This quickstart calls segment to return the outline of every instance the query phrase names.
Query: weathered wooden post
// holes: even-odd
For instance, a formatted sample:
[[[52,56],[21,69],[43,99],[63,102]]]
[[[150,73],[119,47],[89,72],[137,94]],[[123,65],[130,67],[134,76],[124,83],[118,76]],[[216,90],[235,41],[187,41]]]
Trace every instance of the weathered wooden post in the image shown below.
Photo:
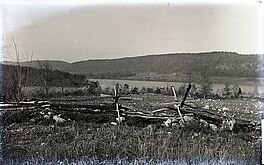
[[[188,96],[188,94],[191,88],[191,84],[189,83],[184,95],[184,97],[183,97],[181,102],[179,107],[178,105],[177,108],[177,109],[180,114],[180,108],[182,108],[186,99]],[[182,121],[185,123],[185,121],[183,117],[181,116]]]
[[[119,108],[118,102],[119,98],[117,89],[116,88],[116,83],[114,86],[114,96],[115,94],[114,100],[116,107],[116,108],[118,119],[119,124],[121,122]]]
[[[178,99],[177,101],[177,95],[175,90],[173,86],[171,87],[174,95],[174,99],[177,103]]]
[[[184,96],[181,102],[180,107],[181,108],[182,108],[186,99],[191,88],[191,84],[189,83],[184,95]]]
[[[179,105],[178,107],[176,104],[174,105],[177,109],[178,113],[179,114],[182,121],[184,121],[182,114],[180,111]],[[176,92],[174,87],[172,85],[172,89],[174,96],[174,98],[176,102],[178,101],[177,98]]]

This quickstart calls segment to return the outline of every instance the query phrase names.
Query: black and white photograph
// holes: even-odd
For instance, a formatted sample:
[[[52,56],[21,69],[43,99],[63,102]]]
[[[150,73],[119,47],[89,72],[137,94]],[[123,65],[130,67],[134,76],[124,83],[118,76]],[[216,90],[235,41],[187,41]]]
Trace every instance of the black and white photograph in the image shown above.
[[[230,165],[255,165],[262,163],[262,148],[261,121],[264,117],[264,27],[263,23],[264,9],[261,0],[206,1],[148,0],[137,1],[129,0],[62,1],[38,0],[21,1],[15,0],[0,1],[0,164],[13,165],[35,165],[39,164],[56,165],[113,165],[191,165]]]

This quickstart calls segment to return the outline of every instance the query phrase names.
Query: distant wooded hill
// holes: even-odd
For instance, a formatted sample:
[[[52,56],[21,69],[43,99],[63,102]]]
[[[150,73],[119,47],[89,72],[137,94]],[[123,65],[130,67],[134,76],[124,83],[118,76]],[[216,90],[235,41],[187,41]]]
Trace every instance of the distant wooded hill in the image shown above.
[[[141,73],[157,73],[161,74],[174,73],[189,74],[190,72],[199,74],[202,72],[206,72],[209,76],[222,77],[255,77],[259,76],[263,69],[264,64],[260,60],[262,55],[242,55],[232,52],[207,52],[205,53],[181,53],[169,54],[151,55],[135,57],[124,58],[116,59],[111,59],[89,60],[76,62],[72,63],[68,63],[63,61],[48,61],[52,65],[53,69],[57,69],[63,71],[74,73],[89,75],[112,75],[116,77],[120,76],[121,77],[132,76],[130,75]],[[32,64],[33,67],[38,67],[39,63],[37,61],[33,61]],[[42,63],[47,61],[40,61]],[[24,62],[23,65],[27,65]]]
[[[51,86],[59,86],[70,87],[77,86],[73,83],[85,83],[87,78],[83,75],[77,74],[73,74],[55,69],[55,70],[40,69],[31,67],[26,67],[24,66],[19,68],[15,65],[0,64],[0,88],[4,88],[6,85],[6,83],[10,83],[9,81],[16,83],[20,83],[16,81],[22,81],[22,86],[27,85],[32,86],[30,85],[37,86],[44,86],[45,81],[48,81],[50,87]],[[20,79],[18,79],[18,74],[20,74]]]

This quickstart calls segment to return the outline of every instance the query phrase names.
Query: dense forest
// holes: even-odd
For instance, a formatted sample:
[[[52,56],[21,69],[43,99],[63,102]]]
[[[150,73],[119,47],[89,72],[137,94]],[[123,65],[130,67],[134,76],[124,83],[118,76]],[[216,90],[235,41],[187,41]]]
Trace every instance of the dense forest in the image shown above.
[[[200,73],[206,70],[208,76],[223,77],[255,77],[260,76],[263,69],[263,64],[261,61],[262,55],[242,55],[232,52],[207,52],[205,53],[181,53],[167,54],[153,55],[133,57],[116,59],[110,59],[90,60],[71,63],[60,61],[49,61],[53,66],[53,68],[63,71],[74,73],[89,75],[95,77],[107,78],[111,78],[125,77],[132,76],[139,73],[163,73],[165,74],[170,73],[174,73],[189,74],[190,72],[195,73]],[[38,67],[38,62],[33,60],[32,65],[34,67]]]

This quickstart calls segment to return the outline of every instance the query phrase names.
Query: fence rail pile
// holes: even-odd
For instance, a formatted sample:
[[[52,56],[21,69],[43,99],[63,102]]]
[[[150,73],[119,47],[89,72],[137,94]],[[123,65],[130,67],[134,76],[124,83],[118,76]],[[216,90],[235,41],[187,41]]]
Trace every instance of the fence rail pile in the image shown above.
[[[216,130],[226,129],[230,131],[235,130],[242,129],[248,131],[252,131],[256,130],[260,128],[260,124],[258,121],[254,121],[248,120],[233,116],[229,116],[224,113],[219,113],[219,111],[197,107],[193,103],[197,100],[186,100],[189,92],[192,86],[189,84],[182,99],[179,101],[176,95],[175,89],[172,86],[172,90],[174,94],[174,102],[168,103],[163,103],[159,104],[159,108],[151,111],[137,108],[131,106],[127,106],[120,103],[119,100],[144,100],[141,98],[133,98],[126,95],[119,95],[115,86],[114,87],[114,95],[105,95],[96,97],[77,99],[67,99],[33,100],[25,102],[16,102],[0,103],[0,111],[6,112],[11,111],[25,111],[36,110],[36,109],[45,111],[60,111],[85,113],[107,115],[116,115],[117,123],[121,124],[124,119],[129,118],[136,118],[143,121],[163,122],[165,126],[169,127],[175,124],[186,125],[193,123],[198,124],[196,123],[202,124],[206,127]],[[105,99],[113,99],[113,101],[109,103],[91,104],[69,104],[69,102],[75,103],[80,101],[103,100]]]

